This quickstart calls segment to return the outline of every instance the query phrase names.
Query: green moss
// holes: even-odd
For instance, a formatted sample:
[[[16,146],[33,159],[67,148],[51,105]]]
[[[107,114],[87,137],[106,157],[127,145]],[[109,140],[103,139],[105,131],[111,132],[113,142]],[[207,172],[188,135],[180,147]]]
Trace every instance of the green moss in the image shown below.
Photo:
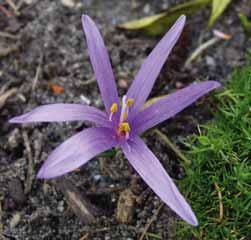
[[[195,237],[195,239],[225,239],[229,240],[246,239],[251,239],[251,67],[247,66],[234,72],[224,91],[216,96],[217,108],[215,115],[214,120],[200,127],[199,134],[191,137],[185,141],[185,145],[189,148],[185,156],[193,162],[189,169],[186,165],[186,177],[180,183],[181,192],[186,193],[192,207],[198,218],[200,224],[197,228],[191,227],[180,221],[177,230],[177,239],[190,239],[190,237]],[[223,209],[223,216],[220,212],[220,205]]]

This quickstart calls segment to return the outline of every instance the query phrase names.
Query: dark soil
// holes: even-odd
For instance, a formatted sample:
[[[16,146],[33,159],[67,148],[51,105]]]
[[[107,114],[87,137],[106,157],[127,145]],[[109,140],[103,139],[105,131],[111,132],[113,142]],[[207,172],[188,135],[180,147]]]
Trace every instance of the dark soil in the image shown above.
[[[84,224],[69,208],[69,204],[55,182],[36,180],[34,176],[50,152],[58,145],[70,136],[88,126],[83,123],[20,125],[9,124],[7,120],[42,104],[62,102],[67,103],[83,103],[102,108],[102,104],[96,82],[92,82],[93,75],[81,26],[81,13],[87,13],[98,23],[108,48],[121,95],[125,92],[143,60],[147,56],[158,40],[133,33],[126,33],[116,29],[115,25],[122,22],[158,12],[162,9],[181,1],[169,0],[120,1],[114,0],[101,1],[88,0],[76,1],[73,7],[65,6],[61,0],[54,1],[46,0],[32,0],[30,4],[24,3],[20,10],[21,14],[17,17],[4,1],[0,2],[7,10],[8,14],[0,10],[0,30],[14,34],[18,39],[0,37],[0,49],[14,48],[7,56],[0,57],[0,94],[15,87],[17,92],[9,98],[0,110],[0,204],[0,239],[88,239],[99,240],[120,239],[130,240],[139,238],[146,224],[162,202],[151,192],[126,161],[120,151],[110,157],[97,157],[77,171],[62,177],[60,181],[70,180],[95,208],[96,220],[95,224]],[[233,36],[232,40],[219,43],[207,51],[188,68],[183,68],[184,62],[192,51],[201,43],[213,36],[206,26],[210,12],[206,10],[189,19],[185,30],[180,40],[159,77],[152,92],[152,96],[161,95],[197,80],[212,79],[223,81],[233,68],[244,63],[246,51],[251,45],[251,41],[246,39],[237,17],[239,11],[247,12],[248,0],[241,0],[233,4],[214,27]],[[208,109],[210,103],[206,97],[187,110],[161,125],[160,129],[176,142],[179,136],[185,136],[196,131],[197,124],[211,118]],[[183,176],[175,155],[150,131],[144,138],[146,142],[161,161],[171,176],[176,179]],[[175,239],[174,232],[176,217],[166,205],[160,212],[148,231],[157,235],[164,239]],[[120,193],[129,188],[140,201],[136,201],[132,208],[133,217],[130,223],[123,224],[116,221],[116,208]],[[56,94],[51,88],[56,85],[63,88],[64,92]],[[30,157],[34,162],[34,172],[29,172],[28,161]],[[37,81],[34,80],[38,71]],[[28,188],[32,180],[31,189]]]

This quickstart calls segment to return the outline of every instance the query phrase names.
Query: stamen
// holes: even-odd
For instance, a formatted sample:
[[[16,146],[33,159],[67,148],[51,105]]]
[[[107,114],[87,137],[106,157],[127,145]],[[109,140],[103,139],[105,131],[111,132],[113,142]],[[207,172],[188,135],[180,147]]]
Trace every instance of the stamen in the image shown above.
[[[130,98],[128,100],[127,98],[126,104],[129,108],[130,107],[134,104],[134,99]]]
[[[117,112],[118,108],[118,105],[115,103],[113,103],[110,108],[110,112],[113,113]]]
[[[123,117],[123,121],[125,121],[127,119],[128,115],[128,113],[126,112],[124,112]]]
[[[118,109],[118,105],[115,103],[113,103],[110,108],[109,122],[110,121],[112,121],[112,117],[114,113],[116,113]]]
[[[124,123],[120,123],[118,131],[119,131],[119,134],[123,133],[124,135],[125,133],[125,138],[128,139],[129,137],[129,133],[131,129],[130,128],[130,127],[129,123],[125,122]]]
[[[134,104],[134,99],[130,98],[128,100],[126,95],[124,95],[122,99],[122,106],[120,118],[120,123],[124,122],[128,117],[129,112],[129,108]]]
[[[130,127],[129,123],[125,122],[123,124],[122,122],[119,126],[119,132],[129,132],[131,130]]]

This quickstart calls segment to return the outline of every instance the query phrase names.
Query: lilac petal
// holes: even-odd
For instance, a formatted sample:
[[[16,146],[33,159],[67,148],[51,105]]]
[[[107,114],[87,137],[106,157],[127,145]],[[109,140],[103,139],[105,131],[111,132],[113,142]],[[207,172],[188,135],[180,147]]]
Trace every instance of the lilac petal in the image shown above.
[[[90,57],[91,61],[98,83],[107,113],[108,111],[108,114],[112,103],[117,103],[119,106],[119,100],[116,86],[112,69],[107,50],[105,46],[101,35],[97,27],[91,18],[86,15],[82,15],[82,23],[86,38]]]
[[[20,116],[15,117],[9,120],[10,123],[18,123],[41,122],[54,122],[75,121],[90,121],[102,126],[112,126],[108,119],[107,114],[93,107],[87,106],[80,104],[62,104],[52,104],[40,106],[29,112]]]
[[[196,217],[193,212],[191,208],[188,204],[162,166],[159,161],[150,150],[138,136],[135,136],[134,138],[126,142],[122,147],[123,152],[129,161],[142,178],[163,201],[183,219],[190,224],[197,227],[198,223]]]
[[[139,133],[144,131],[172,117],[181,111],[201,97],[210,91],[220,86],[220,83],[215,81],[206,81],[201,83],[191,85],[187,87],[177,91],[161,99],[147,108],[137,114],[133,120],[131,125],[135,132]]]
[[[112,129],[99,127],[100,128],[89,128],[73,136],[67,140],[53,151],[48,158],[39,171],[37,177],[47,179],[56,177],[64,174],[74,170],[87,162],[98,154],[113,147],[117,145],[117,141],[113,134]]]
[[[127,93],[128,98],[134,98],[135,102],[131,109],[131,113],[136,113],[140,108],[146,100],[149,95],[151,90],[158,75],[160,71],[171,51],[178,39],[181,33],[185,23],[186,17],[182,14],[172,27],[165,35],[153,50],[144,62],[141,67]]]

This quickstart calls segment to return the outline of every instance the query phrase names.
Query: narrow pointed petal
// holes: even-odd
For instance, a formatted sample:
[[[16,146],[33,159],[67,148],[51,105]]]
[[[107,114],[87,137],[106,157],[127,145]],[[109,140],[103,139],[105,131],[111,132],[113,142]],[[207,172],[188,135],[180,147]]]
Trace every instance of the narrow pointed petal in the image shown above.
[[[39,171],[36,177],[46,179],[57,177],[74,170],[87,162],[98,154],[111,148],[117,145],[117,141],[113,136],[111,129],[105,128],[99,127],[101,128],[89,128],[73,136],[67,140],[54,150],[50,155]]]
[[[87,106],[80,104],[48,104],[50,105],[45,105],[38,107],[31,111],[20,116],[15,117],[9,120],[10,123],[19,123],[42,122],[54,122],[75,121],[88,121],[93,122],[99,125],[108,127],[112,125],[111,124],[108,119],[107,114],[93,107]]]
[[[113,73],[112,69],[107,50],[104,43],[101,35],[97,27],[91,18],[86,15],[82,15],[82,23],[86,38],[90,57],[93,68],[99,87],[105,107],[108,113],[112,104],[115,103],[119,104],[119,100],[117,90]]]
[[[135,132],[139,133],[151,128],[160,123],[172,117],[193,103],[199,98],[214,89],[220,87],[220,83],[215,81],[207,81],[200,83],[191,85],[187,87],[177,91],[161,99],[147,108],[137,114],[132,122],[132,127]]]
[[[137,112],[141,107],[148,97],[156,79],[160,71],[171,51],[178,39],[181,33],[185,23],[186,17],[182,15],[175,23],[172,27],[165,35],[153,50],[144,62],[141,67],[132,84],[129,89],[127,94],[128,98],[134,98],[135,102],[131,109],[131,113]]]
[[[137,136],[123,145],[122,144],[122,149],[125,155],[131,164],[143,179],[156,194],[174,211],[183,219],[190,224],[194,226],[198,226],[198,222],[191,208],[188,204],[162,166],[159,161],[150,150],[138,136]]]

